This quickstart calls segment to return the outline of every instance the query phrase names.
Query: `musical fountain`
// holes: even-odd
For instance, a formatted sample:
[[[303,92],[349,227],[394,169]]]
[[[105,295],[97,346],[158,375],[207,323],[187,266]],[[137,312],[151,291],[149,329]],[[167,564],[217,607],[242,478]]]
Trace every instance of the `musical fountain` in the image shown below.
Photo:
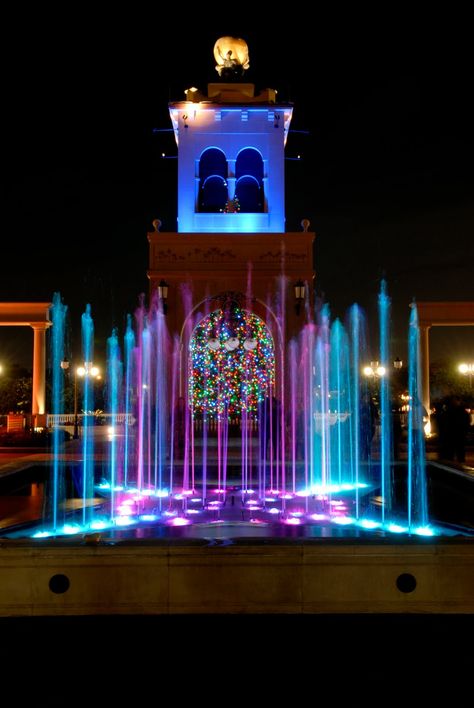
[[[393,460],[391,376],[381,376],[378,383],[378,425],[371,419],[374,409],[367,379],[361,376],[361,363],[366,358],[365,323],[361,309],[355,305],[349,310],[346,327],[337,319],[331,322],[328,306],[323,306],[284,351],[277,352],[277,337],[233,294],[223,299],[220,307],[206,314],[196,312],[189,330],[188,357],[183,357],[183,342],[168,332],[163,308],[156,299],[147,312],[143,304],[135,314],[135,329],[130,315],[121,345],[115,329],[107,342],[106,396],[108,428],[94,426],[94,416],[83,415],[80,464],[68,464],[59,427],[54,428],[50,490],[41,527],[13,533],[40,538],[97,533],[110,537],[150,538],[167,534],[200,537],[254,535],[350,536],[403,534],[429,536],[454,533],[429,521],[420,381],[419,336],[416,305],[412,304],[409,326],[409,398],[406,463]],[[67,308],[56,293],[51,310],[52,414],[64,414],[64,374],[60,365],[65,356]],[[389,362],[390,300],[383,282],[379,298],[380,362]],[[83,361],[93,361],[94,327],[89,305],[82,317]],[[83,377],[83,410],[94,410],[92,378]],[[287,386],[275,386],[275,366],[288,367]],[[80,500],[71,511],[68,495]],[[65,482],[74,476],[75,484]]]
[[[378,357],[381,375],[371,381],[361,375],[368,357],[367,326],[361,309],[353,304],[345,320],[331,319],[328,305],[314,306],[314,235],[304,219],[301,232],[286,232],[284,151],[294,106],[277,100],[277,92],[240,81],[249,64],[246,43],[226,36],[213,47],[220,83],[210,83],[206,94],[193,87],[168,107],[178,149],[178,232],[162,233],[157,219],[149,239],[150,306],[142,302],[122,333],[113,329],[107,343],[105,427],[96,425],[93,378],[81,377],[82,424],[79,438],[66,443],[59,427],[65,412],[65,360],[69,358],[67,308],[57,292],[52,301],[49,361],[53,441],[41,521],[4,529],[0,570],[0,609],[8,614],[264,613],[399,612],[472,612],[472,527],[467,514],[450,517],[433,502],[434,475],[426,463],[420,367],[420,330],[415,302],[410,308],[405,460],[393,454],[398,441],[392,422],[390,299],[384,282],[378,298]],[[92,371],[94,352],[93,310],[88,305],[82,317],[82,358],[84,372]],[[467,509],[471,483],[459,474],[457,501]],[[439,464],[437,474],[455,476]],[[296,305],[289,295],[294,286]]]

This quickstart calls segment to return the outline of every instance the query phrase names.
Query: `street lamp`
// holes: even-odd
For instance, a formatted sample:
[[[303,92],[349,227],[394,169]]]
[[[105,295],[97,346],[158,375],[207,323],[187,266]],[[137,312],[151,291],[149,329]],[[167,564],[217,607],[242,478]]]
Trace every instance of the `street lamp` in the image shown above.
[[[89,377],[96,379],[100,379],[100,369],[91,362],[84,362],[84,365],[76,368],[74,382],[74,431],[73,438],[78,439],[78,421],[77,398],[77,379],[78,375],[80,378]]]
[[[461,374],[466,375],[469,377],[469,387],[472,388],[472,378],[474,374],[474,363],[462,363],[458,366],[458,370]]]
[[[379,365],[379,361],[371,361],[370,365],[363,367],[363,373],[367,378],[371,377],[375,380],[378,378],[383,378],[386,374],[386,367]]]
[[[90,376],[95,379],[100,379],[100,369],[91,362],[85,362],[83,366],[76,367],[74,371],[74,424],[73,439],[78,439],[78,405],[77,382],[77,377],[82,378],[86,376]],[[69,369],[70,365],[68,359],[60,362],[61,367],[64,371]]]

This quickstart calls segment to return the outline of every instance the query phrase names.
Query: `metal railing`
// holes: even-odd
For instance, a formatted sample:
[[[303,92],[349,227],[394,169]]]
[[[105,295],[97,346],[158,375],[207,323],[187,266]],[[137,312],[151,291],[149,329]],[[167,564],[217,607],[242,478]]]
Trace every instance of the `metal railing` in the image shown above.
[[[113,417],[117,424],[127,423],[127,425],[131,425],[136,421],[132,414],[119,413],[115,415],[111,414],[101,413],[99,414],[91,413],[86,415],[89,418],[96,419],[97,424],[107,424]],[[46,424],[48,428],[59,426],[74,425],[75,419],[75,414],[47,414],[47,420]],[[85,414],[77,414],[78,424],[81,425]]]

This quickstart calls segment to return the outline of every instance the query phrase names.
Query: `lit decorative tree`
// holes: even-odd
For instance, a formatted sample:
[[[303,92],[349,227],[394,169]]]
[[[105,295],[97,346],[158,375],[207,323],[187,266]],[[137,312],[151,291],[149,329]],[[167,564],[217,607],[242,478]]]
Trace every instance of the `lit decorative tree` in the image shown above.
[[[216,310],[202,320],[197,327],[190,343],[189,401],[195,413],[206,413],[212,416],[230,415],[244,411],[255,413],[259,404],[269,393],[270,386],[274,383],[274,350],[272,337],[262,320],[234,303],[230,308]]]
[[[235,213],[240,212],[240,203],[238,198],[234,197],[233,199],[229,199],[226,203],[222,211],[225,213]]]

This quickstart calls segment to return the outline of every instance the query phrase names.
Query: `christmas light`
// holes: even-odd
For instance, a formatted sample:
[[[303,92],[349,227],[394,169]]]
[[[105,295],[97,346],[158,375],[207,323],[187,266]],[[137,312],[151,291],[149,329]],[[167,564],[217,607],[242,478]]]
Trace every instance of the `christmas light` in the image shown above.
[[[240,212],[240,203],[238,198],[234,197],[233,199],[229,199],[226,203],[223,209],[223,213],[235,213]]]
[[[194,414],[205,414],[214,417],[245,412],[256,413],[258,406],[269,393],[270,388],[274,383],[274,350],[272,338],[263,321],[255,315],[233,303],[231,307],[214,311],[199,324],[190,343],[190,373],[189,396]]]

